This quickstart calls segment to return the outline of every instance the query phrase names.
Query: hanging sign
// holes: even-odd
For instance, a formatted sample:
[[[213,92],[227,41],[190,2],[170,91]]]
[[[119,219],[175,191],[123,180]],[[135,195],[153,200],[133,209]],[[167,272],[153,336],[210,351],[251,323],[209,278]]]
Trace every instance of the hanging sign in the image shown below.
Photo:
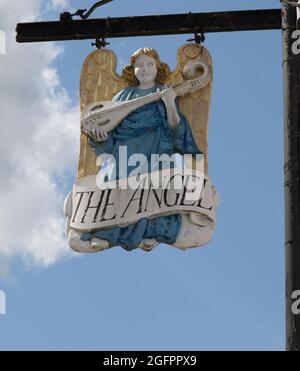
[[[81,120],[81,136],[77,180],[65,201],[64,211],[67,218],[66,233],[70,247],[77,252],[93,252],[119,246],[129,251],[139,248],[149,251],[159,244],[163,243],[182,249],[205,245],[211,238],[215,227],[218,195],[208,175],[207,146],[207,131],[212,85],[212,61],[207,49],[196,44],[186,44],[178,49],[178,65],[172,73],[167,64],[163,63],[155,50],[147,47],[137,50],[131,57],[130,64],[124,67],[122,77],[116,73],[116,56],[111,50],[103,49],[92,52],[86,59],[82,68],[80,86]]]

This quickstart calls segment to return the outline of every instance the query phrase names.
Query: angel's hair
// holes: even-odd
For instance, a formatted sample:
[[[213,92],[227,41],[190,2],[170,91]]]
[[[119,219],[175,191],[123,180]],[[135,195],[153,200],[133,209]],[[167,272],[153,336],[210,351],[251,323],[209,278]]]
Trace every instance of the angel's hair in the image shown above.
[[[130,65],[126,65],[123,69],[122,76],[129,85],[134,86],[138,86],[139,82],[135,76],[134,72],[134,68],[135,62],[138,57],[142,55],[146,55],[155,59],[157,67],[157,71],[156,82],[160,84],[164,84],[167,78],[170,74],[170,70],[167,64],[161,62],[158,54],[155,50],[151,48],[145,47],[146,48],[141,48],[132,54],[130,62]]]

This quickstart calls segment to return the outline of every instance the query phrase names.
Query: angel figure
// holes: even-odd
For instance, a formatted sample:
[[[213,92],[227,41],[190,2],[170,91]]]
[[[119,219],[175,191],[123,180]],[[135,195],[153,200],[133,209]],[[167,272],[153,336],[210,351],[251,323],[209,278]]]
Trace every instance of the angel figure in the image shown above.
[[[108,133],[102,127],[97,127],[90,132],[88,142],[96,156],[107,153],[112,154],[118,160],[120,146],[126,146],[128,157],[135,153],[141,153],[146,156],[149,165],[151,154],[181,154],[179,155],[190,154],[194,155],[203,153],[196,143],[187,118],[180,111],[178,97],[173,87],[165,85],[167,79],[170,75],[170,71],[167,65],[161,61],[158,54],[154,49],[146,47],[138,50],[131,56],[130,64],[124,67],[122,77],[128,85],[113,97],[112,102],[123,102],[146,96],[155,92],[159,92],[160,100],[154,101],[134,110],[127,116],[112,130]],[[129,251],[140,248],[148,252],[160,243],[169,244],[182,249],[206,243],[211,237],[215,222],[204,216],[194,216],[189,213],[181,212],[170,215],[164,215],[152,218],[142,218],[136,222],[128,225],[81,232],[70,229],[68,236],[68,241],[71,248],[76,251],[85,252],[100,251],[115,246],[119,246]]]

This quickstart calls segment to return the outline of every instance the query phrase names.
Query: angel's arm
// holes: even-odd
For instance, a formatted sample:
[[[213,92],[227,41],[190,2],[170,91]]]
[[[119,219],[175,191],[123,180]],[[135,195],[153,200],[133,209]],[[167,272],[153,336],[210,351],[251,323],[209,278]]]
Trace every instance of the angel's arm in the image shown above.
[[[176,94],[176,93],[172,87],[167,87],[166,89],[161,92],[162,99],[166,107],[167,119],[172,129],[173,129],[178,125],[180,121],[180,117],[178,112],[177,109],[175,100],[177,95]]]

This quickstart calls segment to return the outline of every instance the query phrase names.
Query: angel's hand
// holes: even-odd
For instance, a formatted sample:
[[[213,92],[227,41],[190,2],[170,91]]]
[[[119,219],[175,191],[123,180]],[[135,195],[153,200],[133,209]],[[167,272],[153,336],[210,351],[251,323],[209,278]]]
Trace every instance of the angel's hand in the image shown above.
[[[162,99],[165,105],[167,114],[167,119],[171,127],[174,128],[178,125],[180,121],[180,117],[177,111],[176,102],[175,104],[175,99],[177,95],[175,91],[172,87],[167,87],[161,92],[160,93],[161,99]]]
[[[100,127],[99,127],[92,129],[89,133],[89,134],[95,141],[102,142],[107,140],[108,139],[108,135],[106,131],[102,128]]]
[[[173,87],[166,87],[165,89],[160,92],[160,94],[161,98],[167,107],[170,105],[174,105],[177,95]]]

